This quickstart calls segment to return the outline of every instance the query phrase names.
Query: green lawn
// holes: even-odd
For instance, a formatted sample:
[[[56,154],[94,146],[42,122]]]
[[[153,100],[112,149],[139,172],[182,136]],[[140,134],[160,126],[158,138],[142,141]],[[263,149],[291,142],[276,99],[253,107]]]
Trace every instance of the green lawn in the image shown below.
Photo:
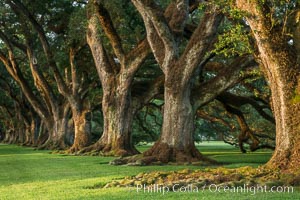
[[[31,148],[27,148],[13,145],[0,144],[0,200],[5,199],[246,199],[300,199],[300,194],[296,188],[293,193],[260,193],[253,195],[249,191],[248,193],[214,192],[207,190],[196,192],[169,192],[164,194],[160,193],[137,192],[135,188],[111,188],[107,189],[98,187],[114,179],[137,174],[141,172],[148,172],[156,170],[163,171],[168,171],[184,169],[199,169],[199,166],[146,166],[142,167],[124,166],[112,166],[107,163],[114,158],[108,157],[76,156],[70,156],[54,154],[49,154],[49,151],[36,151]],[[200,143],[199,147],[200,151],[212,158],[224,163],[226,167],[232,168],[249,165],[255,167],[264,163],[268,160],[271,154],[269,151],[261,151],[253,153],[243,154],[233,147],[219,142]],[[149,147],[139,147],[139,150],[143,151]]]

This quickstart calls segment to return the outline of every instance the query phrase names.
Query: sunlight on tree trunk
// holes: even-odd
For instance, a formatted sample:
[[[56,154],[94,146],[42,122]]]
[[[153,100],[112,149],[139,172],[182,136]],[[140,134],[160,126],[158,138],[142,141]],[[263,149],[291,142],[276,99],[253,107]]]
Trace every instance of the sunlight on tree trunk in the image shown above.
[[[280,29],[276,29],[272,27],[272,21],[268,16],[272,15],[269,10],[263,10],[265,9],[261,2],[257,1],[246,2],[241,0],[236,1],[238,8],[248,13],[249,17],[246,18],[252,30],[259,52],[259,56],[265,76],[269,83],[272,95],[272,107],[276,122],[276,148],[272,158],[268,163],[267,166],[274,168],[279,168],[283,170],[296,171],[299,169],[300,161],[300,137],[299,133],[300,129],[300,103],[294,101],[295,93],[299,95],[300,89],[300,79],[299,81],[300,69],[299,62],[297,62],[297,55],[295,51],[291,51],[285,36],[282,33]]]

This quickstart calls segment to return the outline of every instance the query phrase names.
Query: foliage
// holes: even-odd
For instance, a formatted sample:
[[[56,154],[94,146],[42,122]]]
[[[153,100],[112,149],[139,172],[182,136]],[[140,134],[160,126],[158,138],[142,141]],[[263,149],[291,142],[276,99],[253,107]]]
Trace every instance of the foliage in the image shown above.
[[[251,54],[252,52],[252,48],[249,41],[250,36],[242,25],[236,24],[227,24],[229,25],[225,25],[223,34],[219,35],[218,39],[218,43],[216,43],[215,48],[212,52],[217,54],[221,54],[227,57],[241,56],[247,54]]]
[[[21,0],[24,4],[42,26],[45,32],[55,60],[64,81],[70,79],[72,74],[70,69],[69,52],[70,48],[82,47],[75,57],[75,63],[78,77],[83,86],[81,90],[88,90],[84,98],[90,106],[93,114],[92,119],[92,127],[93,143],[102,134],[103,126],[103,120],[101,106],[103,91],[95,68],[90,50],[85,44],[87,21],[86,15],[89,6],[86,1],[67,1],[53,0],[37,1]],[[190,26],[191,31],[203,16],[205,7],[209,4],[216,4],[220,6],[218,12],[222,12],[225,17],[221,26],[218,30],[218,40],[212,50],[206,53],[213,57],[207,62],[213,61],[225,64],[230,63],[233,58],[254,53],[250,31],[243,17],[247,15],[233,6],[234,0],[215,0],[199,4],[201,6],[191,13],[186,23]],[[12,41],[26,45],[25,34],[28,30],[31,45],[38,61],[38,68],[46,78],[57,99],[64,100],[60,94],[52,71],[49,67],[37,34],[29,22],[21,23],[27,20],[17,16],[5,1],[0,1],[0,23],[1,29]],[[142,19],[130,1],[114,0],[110,1],[102,1],[109,13],[117,32],[120,37],[125,52],[129,51],[140,41],[146,37],[145,27]],[[219,118],[230,124],[232,128],[220,123],[211,122],[200,118],[196,118],[195,125],[194,140],[198,142],[207,139],[220,139],[220,133],[224,133],[235,140],[240,132],[236,119],[227,113],[221,104],[213,101],[201,109],[213,117]],[[157,97],[138,111],[133,123],[133,140],[135,144],[141,142],[153,142],[159,137],[163,117],[161,113],[163,103],[163,90]],[[241,78],[246,78],[240,83],[228,91],[239,96],[262,98],[268,103],[270,94],[267,83],[262,77],[261,71],[257,68],[251,71],[241,72]],[[153,56],[150,55],[134,77],[131,92],[134,100],[138,100],[157,78],[163,74]],[[264,0],[261,5],[268,5],[272,11],[268,17],[272,22],[272,28],[281,27],[288,24],[286,17],[292,14],[296,4],[295,0],[284,1]],[[275,131],[273,125],[265,121],[251,106],[247,105],[239,108],[244,114],[249,125],[255,131],[265,133],[273,137]],[[13,48],[14,54],[23,76],[38,99],[47,104],[47,102],[37,88],[29,66],[27,54],[15,46]],[[194,80],[210,80],[218,75],[218,70],[212,72],[204,68]],[[0,112],[2,116],[1,122],[8,130],[10,122],[20,122],[9,117],[4,108]],[[6,105],[10,110],[14,103],[13,99],[0,90],[3,97],[0,103],[7,103]],[[113,53],[111,45],[103,32],[101,36],[104,42],[105,49],[109,55]],[[182,51],[189,38],[184,33],[178,43]],[[0,42],[0,52],[8,57],[7,48],[1,39]],[[165,1],[157,0],[156,3],[164,9],[168,6],[171,1]],[[22,96],[19,86],[13,84],[16,96]],[[24,110],[35,115],[26,99],[24,99],[29,108]],[[1,74],[8,77],[1,62]],[[299,101],[299,94],[295,93],[295,102]],[[72,88],[72,83],[66,85]],[[244,85],[250,85],[251,90]],[[283,33],[288,33],[287,28]],[[11,78],[7,78],[14,83]],[[266,111],[271,115],[271,111]]]
[[[162,122],[162,115],[160,109],[159,111],[159,107],[148,106],[138,113],[136,117],[133,129],[133,136],[132,134],[134,144],[136,144],[146,142],[146,143],[151,142],[155,142],[158,138],[160,134],[160,130]]]
[[[67,36],[66,40],[69,45],[73,45],[79,43],[83,43],[81,42],[85,41],[85,35],[87,23],[86,14],[86,9],[81,7],[78,7],[74,9],[74,11],[70,14],[69,21],[67,31]]]
[[[300,101],[300,95],[297,90],[296,92],[295,90],[294,94],[294,98],[292,100],[293,103],[299,103]]]

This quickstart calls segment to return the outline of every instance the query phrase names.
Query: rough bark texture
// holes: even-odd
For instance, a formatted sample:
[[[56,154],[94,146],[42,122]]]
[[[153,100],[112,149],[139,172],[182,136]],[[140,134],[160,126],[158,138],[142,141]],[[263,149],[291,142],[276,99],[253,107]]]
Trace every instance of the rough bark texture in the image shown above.
[[[104,121],[104,128],[103,133],[101,137],[95,144],[90,147],[85,149],[83,152],[93,151],[94,152],[100,152],[104,155],[123,156],[133,155],[138,153],[131,141],[131,134],[133,115],[133,110],[132,110],[129,84],[117,83],[118,77],[111,77],[111,82],[109,82],[109,88],[103,87],[104,92],[103,96],[102,105],[102,109]]]
[[[152,148],[144,153],[145,156],[156,156],[158,161],[165,163],[170,162],[193,162],[203,160],[203,157],[200,153],[196,148],[194,144],[193,136],[194,124],[194,117],[192,107],[190,103],[190,97],[189,90],[185,90],[179,91],[174,88],[170,88],[169,90],[165,92],[165,96],[164,111],[162,133],[160,138],[155,144]]]
[[[114,27],[108,11],[106,9],[102,3],[95,3],[93,6],[94,10],[89,14],[90,16],[87,35],[87,40],[92,52],[97,70],[103,89],[103,94],[102,107],[104,122],[104,130],[102,135],[98,142],[82,151],[83,152],[87,152],[92,151],[107,155],[119,156],[132,155],[138,153],[131,141],[131,132],[133,116],[134,112],[132,103],[131,92],[131,87],[134,75],[137,70],[141,65],[149,54],[150,52],[147,40],[143,40],[139,43],[130,51],[126,55],[122,46],[121,41]],[[118,59],[119,63],[115,62],[113,57],[110,56],[103,47],[102,40],[99,35],[97,25],[101,25],[112,46],[115,55]]]
[[[72,117],[74,124],[74,141],[72,147],[67,151],[70,153],[74,153],[79,151],[84,148],[90,144],[90,135],[91,131],[90,116],[90,112],[89,110],[86,110],[78,112],[76,111],[72,111],[73,115]]]
[[[299,136],[300,126],[300,120],[299,116],[300,112],[300,103],[294,101],[295,93],[299,95],[299,77],[300,67],[298,62],[297,64],[297,57],[300,57],[288,45],[285,36],[281,34],[281,29],[273,27],[271,19],[267,17],[270,11],[268,5],[258,1],[247,1],[237,0],[236,3],[237,7],[248,13],[247,20],[253,33],[259,53],[259,57],[262,64],[262,68],[269,83],[272,95],[272,107],[276,122],[276,149],[271,159],[266,166],[279,168],[283,170],[295,171],[299,169],[300,161],[300,140]]]
[[[139,0],[131,0],[143,18],[147,32],[147,36],[151,49],[165,76],[164,95],[164,105],[163,122],[161,136],[154,146],[143,154],[147,158],[151,158],[152,162],[156,161],[165,162],[191,162],[205,159],[196,148],[193,140],[194,112],[191,103],[190,95],[192,83],[192,79],[201,61],[204,57],[206,52],[211,46],[211,42],[216,33],[216,28],[222,19],[212,7],[212,12],[206,14],[191,37],[182,55],[179,55],[179,45],[177,42],[183,32],[188,16],[188,12],[189,6],[187,1],[175,1],[171,3],[165,13],[160,10],[154,2]]]
[[[131,107],[130,97],[128,97],[128,87],[127,89],[127,93],[125,89],[125,94],[116,93],[104,94],[102,104],[102,108],[104,120],[104,129],[103,134],[99,141],[96,143],[97,147],[101,149],[104,154],[108,154],[116,156],[124,156],[137,154],[138,152],[133,145],[131,141],[131,129],[133,117],[133,113]]]
[[[57,116],[55,114],[53,117],[54,121],[51,119],[45,121],[45,125],[47,129],[48,133],[48,138],[45,143],[41,144],[43,145],[38,146],[38,149],[42,149],[61,150],[65,150],[67,146],[65,142],[65,136],[67,128],[68,120],[68,114],[66,108],[62,108],[63,112],[58,114],[61,114]]]
[[[67,151],[70,153],[75,153],[86,147],[90,145],[91,129],[91,119],[90,115],[91,115],[90,109],[86,102],[84,98],[85,94],[82,84],[79,83],[78,76],[78,72],[77,68],[75,64],[75,57],[81,47],[77,48],[71,48],[69,53],[71,68],[72,77],[69,84],[73,86],[68,88],[61,86],[61,92],[67,99],[70,105],[72,113],[72,117],[74,126],[74,141],[72,147]]]

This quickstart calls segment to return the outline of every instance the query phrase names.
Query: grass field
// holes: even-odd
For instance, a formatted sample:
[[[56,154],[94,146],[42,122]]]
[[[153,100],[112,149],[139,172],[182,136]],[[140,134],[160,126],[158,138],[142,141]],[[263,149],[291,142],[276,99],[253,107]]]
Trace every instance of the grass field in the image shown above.
[[[207,189],[199,192],[169,192],[164,194],[160,192],[137,192],[136,188],[102,188],[98,187],[112,180],[121,178],[127,176],[135,175],[141,172],[160,171],[168,171],[186,169],[199,169],[199,166],[178,166],[174,165],[133,167],[134,166],[112,166],[107,163],[114,158],[108,157],[76,156],[70,156],[55,154],[50,154],[49,151],[38,151],[28,148],[12,145],[0,144],[0,200],[7,199],[74,199],[152,199],[246,199],[276,199],[280,200],[291,199],[300,199],[300,193],[296,187],[293,193],[281,192],[277,193],[265,192],[254,194],[250,192],[246,193],[220,192],[211,191]],[[269,158],[271,154],[269,151],[260,151],[253,153],[242,154],[234,147],[218,142],[201,143],[198,148],[204,154],[218,161],[223,162],[225,167],[232,168],[244,166],[251,166],[256,167],[265,163]],[[144,147],[138,147],[141,152],[150,147],[142,146]]]

